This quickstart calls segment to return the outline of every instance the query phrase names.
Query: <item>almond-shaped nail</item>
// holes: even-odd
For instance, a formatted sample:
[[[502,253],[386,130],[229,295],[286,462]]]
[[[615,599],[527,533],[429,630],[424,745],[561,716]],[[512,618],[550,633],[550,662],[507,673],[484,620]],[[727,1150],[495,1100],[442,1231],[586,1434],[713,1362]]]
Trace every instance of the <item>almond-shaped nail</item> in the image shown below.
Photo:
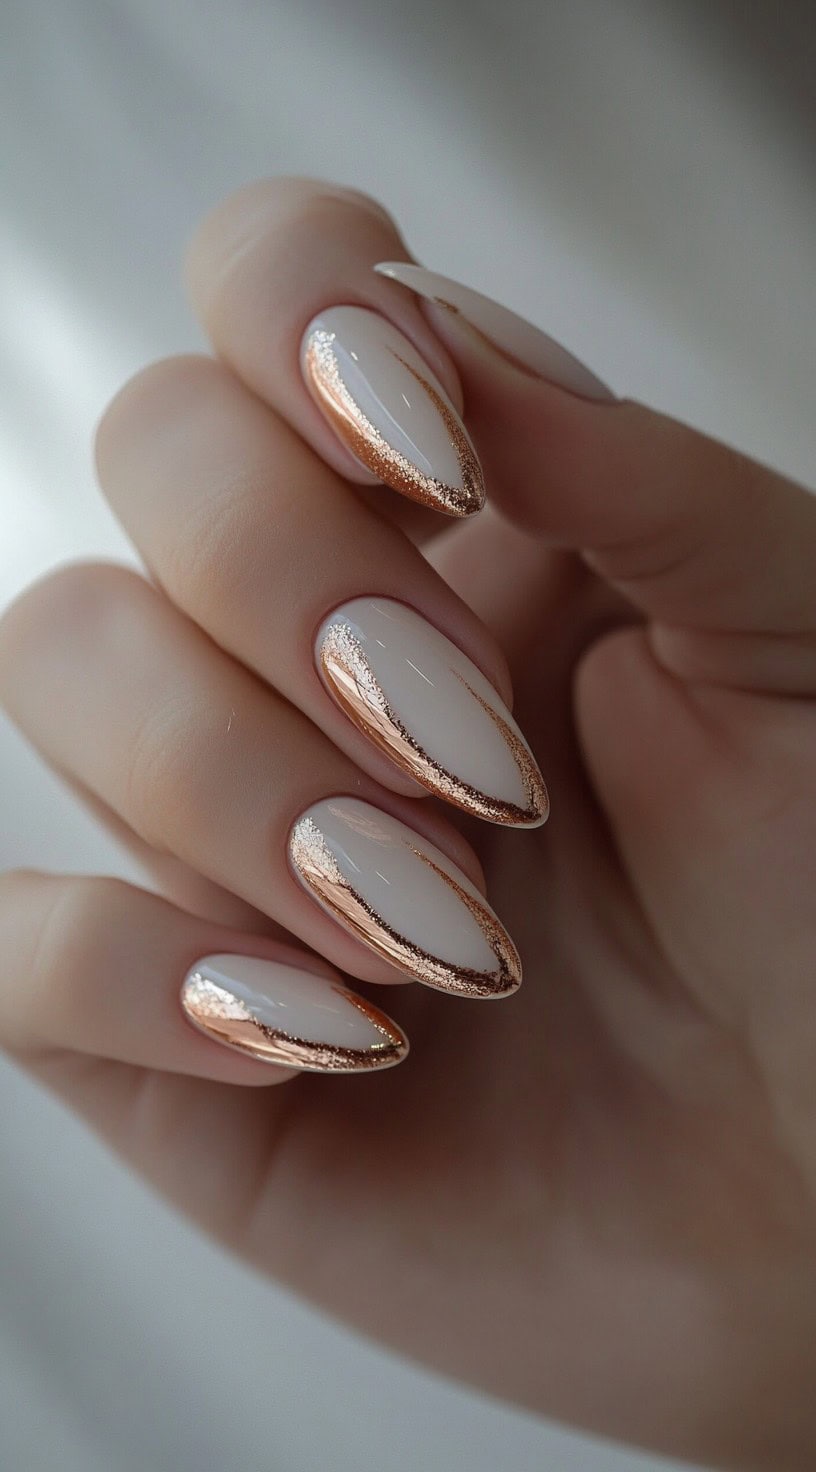
[[[301,815],[290,832],[289,857],[296,876],[324,911],[379,955],[419,981],[443,991],[464,996],[489,998],[508,995],[521,983],[521,967],[518,952],[497,917],[475,886],[445,854],[407,825],[362,800],[344,796],[318,802]]]
[[[357,727],[394,762],[432,792],[475,816],[510,826],[527,827],[543,824],[548,814],[548,798],[542,775],[525,739],[494,687],[474,663],[453,643],[411,607],[391,599],[361,596],[342,605],[324,621],[316,638],[317,669],[334,698]]]
[[[307,386],[319,407],[351,454],[386,484],[415,501],[454,516],[467,516],[482,508],[485,498],[483,477],[476,453],[459,415],[443,387],[414,346],[388,320],[370,309],[339,305],[321,312],[307,327],[301,345],[301,365]]]
[[[408,1040],[395,1023],[371,1003],[330,978],[275,961],[246,955],[219,954],[203,957],[186,973],[181,992],[182,1011],[197,1028],[218,1042],[266,1062],[316,1072],[349,1073],[389,1067],[401,1061],[408,1052]]]
[[[420,266],[402,262],[382,262],[373,267],[377,272],[404,285],[416,294],[462,318],[496,349],[527,370],[580,397],[603,402],[617,402],[616,397],[608,387],[577,358],[554,339],[514,312],[482,294],[458,282]]]

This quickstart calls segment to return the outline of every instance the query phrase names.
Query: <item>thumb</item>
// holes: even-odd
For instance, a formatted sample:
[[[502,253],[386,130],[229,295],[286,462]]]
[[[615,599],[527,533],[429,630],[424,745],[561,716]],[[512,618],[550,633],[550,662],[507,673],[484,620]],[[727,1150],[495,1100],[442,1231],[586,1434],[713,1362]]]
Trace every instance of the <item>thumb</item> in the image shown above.
[[[635,402],[617,400],[592,373],[540,331],[482,295],[428,271],[400,262],[376,268],[433,303],[424,310],[457,363],[463,385],[468,423],[479,448],[491,499],[506,517],[553,544],[580,550],[588,564],[654,621],[650,637],[661,660],[681,676],[803,691],[816,685],[816,496],[720,443]]]

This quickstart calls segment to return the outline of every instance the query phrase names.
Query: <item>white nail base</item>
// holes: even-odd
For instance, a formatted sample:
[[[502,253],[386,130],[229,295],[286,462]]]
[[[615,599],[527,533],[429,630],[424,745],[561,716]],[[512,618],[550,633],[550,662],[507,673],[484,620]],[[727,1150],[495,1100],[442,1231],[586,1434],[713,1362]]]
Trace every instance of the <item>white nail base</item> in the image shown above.
[[[586,365],[554,339],[514,312],[482,294],[456,281],[411,263],[401,262],[381,262],[374,266],[375,271],[405,286],[418,295],[459,315],[501,351],[538,376],[581,397],[600,402],[616,403],[616,396]]]
[[[317,803],[298,819],[290,836],[289,851],[294,873],[320,906],[365,944],[406,973],[436,988],[468,996],[500,996],[515,990],[521,979],[521,965],[514,945],[489,905],[468,878],[439,849],[399,820],[358,799],[342,796]]]
[[[221,954],[204,957],[187,972],[180,995],[185,1016],[200,1030],[221,1043],[264,1061],[306,1070],[325,1072],[352,1072],[389,1066],[402,1060],[408,1050],[407,1040],[395,1024],[373,1005],[330,978],[275,961],[244,955]]]
[[[416,611],[393,599],[360,597],[337,608],[322,624],[316,643],[318,669],[329,690],[353,722],[404,769],[433,792],[475,815],[512,826],[537,826],[547,818],[548,802],[544,782],[524,737],[493,686],[469,658]]]
[[[420,502],[453,515],[467,515],[480,508],[484,500],[483,480],[473,444],[444,388],[409,340],[389,320],[368,309],[341,305],[321,312],[306,328],[301,347],[301,366],[308,389],[335,431],[356,459],[392,488]]]

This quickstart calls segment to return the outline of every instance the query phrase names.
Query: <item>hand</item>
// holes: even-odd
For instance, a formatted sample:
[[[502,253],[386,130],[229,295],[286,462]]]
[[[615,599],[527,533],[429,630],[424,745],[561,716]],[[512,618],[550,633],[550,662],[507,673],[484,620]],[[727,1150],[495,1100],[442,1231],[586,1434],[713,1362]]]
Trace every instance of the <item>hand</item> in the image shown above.
[[[219,357],[164,361],[141,374],[115,401],[102,422],[97,456],[104,491],[145,559],[152,581],[111,565],[69,566],[27,590],[0,622],[0,697],[27,737],[147,856],[166,898],[111,880],[13,872],[0,881],[0,1032],[7,1048],[170,1199],[233,1250],[335,1314],[425,1363],[548,1414],[612,1435],[725,1466],[808,1468],[816,1448],[812,1370],[816,1312],[816,720],[816,500],[716,442],[630,402],[613,402],[555,354],[556,384],[530,370],[529,343],[440,307],[371,268],[409,256],[388,215],[364,196],[307,181],[278,180],[240,192],[199,229],[188,263],[192,295]],[[302,333],[319,311],[353,303],[399,327],[464,413],[488,484],[489,508],[457,522],[381,486],[348,445],[403,491],[444,502],[452,476],[406,473],[367,432],[312,373],[311,394],[297,365]],[[376,721],[338,665],[313,666],[314,634],[334,609],[371,595],[413,608],[482,670],[497,712],[511,671],[516,717],[549,781],[553,818],[521,744],[500,778],[495,719],[457,704],[406,707],[440,743],[425,764],[392,719]],[[395,883],[391,928],[325,879],[326,842],[341,852],[324,801],[338,793],[372,805],[419,834],[405,886]],[[297,1014],[300,1053],[240,1013],[219,1020],[200,1000],[223,994],[212,967],[184,1012],[177,1001],[184,976],[210,956],[262,958]],[[490,901],[524,957],[524,987],[491,1006],[432,990],[513,991],[513,949],[478,906],[483,872]],[[307,810],[319,852],[304,882],[286,849]],[[333,967],[399,1020],[398,1029],[351,1009]],[[462,511],[479,503],[478,469],[457,429]],[[351,1031],[316,1048],[321,998],[334,998]],[[346,1059],[368,1077],[295,1076]],[[401,1057],[403,1027],[414,1049],[405,1065],[374,1075],[368,1066]],[[410,862],[388,827],[383,868]],[[432,985],[391,986],[413,973]]]

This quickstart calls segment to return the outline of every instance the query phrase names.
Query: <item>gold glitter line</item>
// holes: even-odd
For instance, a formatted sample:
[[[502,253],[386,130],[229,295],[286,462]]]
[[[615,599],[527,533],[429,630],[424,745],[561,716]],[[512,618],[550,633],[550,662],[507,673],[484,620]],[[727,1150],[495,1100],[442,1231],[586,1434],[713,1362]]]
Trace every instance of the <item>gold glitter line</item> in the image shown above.
[[[473,896],[424,851],[411,845],[411,850],[420,861],[428,867],[451,889],[470,912],[499,963],[499,974],[502,992],[514,989],[520,984],[522,977],[521,961],[517,950],[509,936],[495,916],[490,913],[478,899]]]
[[[452,672],[496,726],[512,754],[527,795],[527,807],[519,810],[525,823],[542,824],[549,814],[549,798],[542,775],[526,743],[511,727],[507,721],[494,707],[475,691],[457,670]]]
[[[457,776],[432,757],[399,718],[387,698],[357,636],[348,623],[333,623],[328,627],[321,642],[319,654],[321,669],[343,712],[390,758],[427,788],[468,813],[496,823],[518,827],[542,823],[548,812],[548,799],[541,774],[526,745],[499,714],[450,666],[450,671],[494,723],[514,759],[527,799],[526,807],[488,795]]]
[[[505,995],[517,988],[521,980],[520,960],[511,940],[496,918],[406,839],[406,846],[441,877],[463,902],[476,921],[498,963],[495,970],[485,971],[442,960],[409,939],[384,920],[343,874],[323,835],[312,818],[306,815],[297,821],[290,836],[289,851],[294,868],[305,886],[321,904],[354,935],[378,954],[427,985],[457,995],[485,998]]]
[[[364,999],[338,986],[329,984],[332,990],[357,1009],[382,1036],[383,1041],[366,1048],[358,1048],[311,1041],[272,1027],[259,1019],[247,1004],[200,972],[194,972],[186,979],[182,992],[182,1006],[189,1020],[203,1032],[220,1043],[264,1061],[309,1071],[350,1073],[387,1067],[402,1060],[408,1053],[408,1040],[380,1010]]]
[[[426,474],[389,443],[356,402],[343,379],[333,344],[336,333],[318,327],[310,336],[305,353],[305,369],[320,403],[336,431],[359,460],[391,488],[422,504],[458,517],[468,516],[481,509],[485,499],[483,478],[477,457],[459,420],[433,386],[409,363],[392,350],[393,355],[420,385],[443,420],[458,459],[462,484],[458,487]]]

